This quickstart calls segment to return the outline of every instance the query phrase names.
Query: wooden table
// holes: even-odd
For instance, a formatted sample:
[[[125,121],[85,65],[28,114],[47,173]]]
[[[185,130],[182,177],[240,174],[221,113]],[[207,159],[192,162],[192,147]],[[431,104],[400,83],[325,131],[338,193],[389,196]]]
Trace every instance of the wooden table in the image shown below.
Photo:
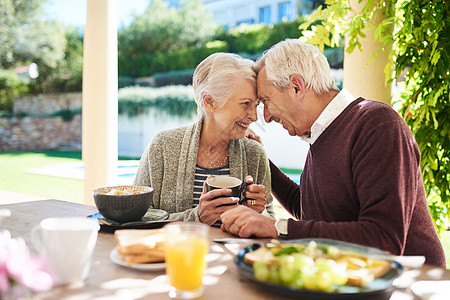
[[[169,282],[164,270],[158,271],[141,271],[119,266],[110,260],[109,255],[116,245],[112,232],[100,230],[89,275],[82,286],[57,286],[48,292],[33,295],[33,299],[68,299],[72,300],[97,299],[169,299],[168,294]],[[205,278],[205,293],[200,299],[279,299],[290,298],[268,290],[242,277],[234,263],[232,253],[237,253],[241,245],[229,245],[227,249],[215,243],[211,243],[208,259],[208,267]],[[30,232],[43,218],[61,216],[86,216],[97,211],[96,207],[56,200],[37,201],[0,205],[0,208],[7,208],[11,210],[11,216],[3,221],[0,228],[9,230],[13,237],[23,237],[31,249]],[[389,299],[416,299],[408,287],[417,280],[450,280],[450,271],[425,265],[418,269],[406,269],[398,279],[398,285]],[[230,235],[212,227],[209,238],[230,237]]]

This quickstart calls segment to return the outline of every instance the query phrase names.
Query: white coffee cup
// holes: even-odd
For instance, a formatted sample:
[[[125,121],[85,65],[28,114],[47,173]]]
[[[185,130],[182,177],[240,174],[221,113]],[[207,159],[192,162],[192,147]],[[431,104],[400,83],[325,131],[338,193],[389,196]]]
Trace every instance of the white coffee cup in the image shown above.
[[[56,284],[62,285],[67,284],[72,284],[77,282],[81,282],[87,277],[90,267],[92,256],[100,227],[96,220],[83,217],[55,217],[42,220],[31,232],[31,238],[36,250],[47,258],[56,278]]]

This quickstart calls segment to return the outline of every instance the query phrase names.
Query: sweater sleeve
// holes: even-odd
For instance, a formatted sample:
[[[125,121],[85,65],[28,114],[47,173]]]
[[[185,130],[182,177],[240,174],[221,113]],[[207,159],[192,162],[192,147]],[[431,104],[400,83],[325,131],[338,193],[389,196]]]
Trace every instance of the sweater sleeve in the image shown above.
[[[298,185],[291,179],[280,170],[273,162],[269,160],[270,166],[271,177],[272,185],[272,192],[274,196],[283,207],[293,216],[298,219],[300,219],[300,200],[300,190]],[[293,200],[298,198],[298,201]]]
[[[145,150],[140,160],[139,164],[133,184],[138,185],[151,186],[153,189],[153,202],[150,208],[160,208],[160,196],[161,192],[162,180],[164,174],[163,153],[163,139],[160,138],[160,134],[157,134],[150,143]]]
[[[415,140],[398,118],[393,119],[379,119],[365,127],[357,138],[353,142],[351,154],[351,164],[352,179],[356,194],[356,207],[359,207],[357,218],[354,220],[335,222],[318,221],[313,219],[298,221],[288,220],[288,238],[313,237],[332,238],[379,248],[389,251],[394,254],[402,255],[405,247],[408,232],[416,200],[417,191],[420,187],[418,180],[422,180],[416,176],[420,158]],[[322,182],[322,188],[330,189],[343,187],[328,186]],[[347,201],[347,199],[328,199],[328,201]],[[314,205],[308,198],[302,201],[308,201],[308,205]]]
[[[258,177],[260,177],[260,173],[262,178],[262,183],[266,188],[266,205],[265,210],[261,213],[264,215],[273,219],[275,219],[275,214],[273,206],[273,200],[271,188],[271,175],[270,171],[269,162],[264,150],[262,150],[261,160],[260,161],[258,171]]]
[[[198,216],[198,206],[197,206],[194,208],[188,209],[184,211],[175,213],[171,213],[169,216],[169,219],[172,220],[185,221],[189,221],[200,222],[200,220]]]

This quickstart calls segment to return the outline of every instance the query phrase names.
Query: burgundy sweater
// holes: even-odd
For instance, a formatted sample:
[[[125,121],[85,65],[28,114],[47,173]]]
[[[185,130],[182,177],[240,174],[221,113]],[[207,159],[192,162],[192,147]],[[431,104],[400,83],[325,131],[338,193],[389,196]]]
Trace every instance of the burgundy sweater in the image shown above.
[[[309,149],[299,185],[292,181],[271,162],[272,180],[272,191],[281,204],[299,221],[288,219],[288,238],[330,238],[383,249],[397,255],[424,255],[428,264],[445,267],[446,263],[443,249],[434,227],[428,208],[420,168],[420,153],[412,133],[400,116],[388,104],[359,98],[351,103],[329,126]]]

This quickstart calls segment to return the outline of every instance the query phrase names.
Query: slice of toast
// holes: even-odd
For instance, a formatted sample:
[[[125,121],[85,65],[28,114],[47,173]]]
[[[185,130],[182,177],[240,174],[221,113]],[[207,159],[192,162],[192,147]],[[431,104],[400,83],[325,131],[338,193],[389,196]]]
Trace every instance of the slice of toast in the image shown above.
[[[120,230],[115,230],[114,236],[117,242],[116,251],[117,249],[118,254],[122,255],[125,261],[130,264],[133,263],[140,263],[159,262],[164,261],[164,233],[162,229],[124,229]]]
[[[253,263],[257,261],[262,262],[263,262],[269,265],[272,264],[273,256],[272,252],[266,247],[265,246],[261,246],[261,247],[253,251],[249,252],[244,255],[244,262],[249,265],[253,265]]]
[[[163,262],[165,259],[164,255],[165,255],[164,251],[159,251],[155,250],[150,254],[134,254],[122,255],[124,261],[128,264],[132,264],[149,263]]]

